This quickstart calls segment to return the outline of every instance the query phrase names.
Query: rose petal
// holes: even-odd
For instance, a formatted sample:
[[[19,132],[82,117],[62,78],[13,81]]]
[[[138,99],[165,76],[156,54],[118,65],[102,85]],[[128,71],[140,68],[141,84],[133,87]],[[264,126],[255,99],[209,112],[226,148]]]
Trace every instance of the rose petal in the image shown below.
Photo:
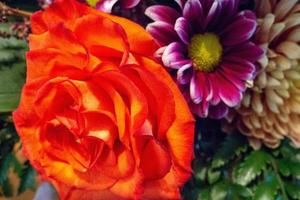
[[[164,149],[162,145],[158,144],[157,142],[152,139],[150,139],[144,148],[143,153],[142,151],[140,166],[143,172],[143,174],[147,180],[159,179],[166,175],[169,171],[171,166],[171,158],[168,152]]]

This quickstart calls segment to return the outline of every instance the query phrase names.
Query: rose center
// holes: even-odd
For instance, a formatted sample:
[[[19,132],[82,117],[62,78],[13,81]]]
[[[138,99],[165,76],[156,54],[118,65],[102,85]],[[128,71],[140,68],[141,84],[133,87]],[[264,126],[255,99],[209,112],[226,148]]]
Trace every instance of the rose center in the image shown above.
[[[212,33],[206,33],[204,34],[198,34],[193,36],[190,42],[190,44],[188,48],[188,54],[189,58],[191,58],[193,62],[194,68],[196,70],[207,72],[211,72],[212,71],[216,68],[220,61],[222,54],[222,47],[218,36]]]

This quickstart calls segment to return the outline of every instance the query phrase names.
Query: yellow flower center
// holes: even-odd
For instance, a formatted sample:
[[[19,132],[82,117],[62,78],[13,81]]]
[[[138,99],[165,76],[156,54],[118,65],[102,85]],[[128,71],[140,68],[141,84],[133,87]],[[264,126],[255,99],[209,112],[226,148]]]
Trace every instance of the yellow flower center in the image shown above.
[[[89,5],[95,7],[97,3],[101,1],[102,0],[98,1],[100,0],[86,0]]]
[[[190,44],[188,48],[188,56],[192,59],[195,71],[196,70],[202,71],[205,72],[211,72],[216,68],[220,61],[222,54],[222,47],[218,36],[212,33],[207,33],[203,34],[198,34],[192,37]]]

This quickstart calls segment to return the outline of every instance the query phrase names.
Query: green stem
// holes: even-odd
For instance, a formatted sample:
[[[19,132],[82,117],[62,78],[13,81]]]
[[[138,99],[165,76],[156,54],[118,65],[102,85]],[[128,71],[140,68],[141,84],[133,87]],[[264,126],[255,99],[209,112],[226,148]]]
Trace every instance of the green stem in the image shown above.
[[[272,157],[271,160],[271,164],[273,169],[274,169],[276,176],[276,178],[279,184],[280,189],[282,193],[283,197],[284,200],[289,200],[289,199],[285,190],[284,184],[279,174],[278,167],[275,160]]]

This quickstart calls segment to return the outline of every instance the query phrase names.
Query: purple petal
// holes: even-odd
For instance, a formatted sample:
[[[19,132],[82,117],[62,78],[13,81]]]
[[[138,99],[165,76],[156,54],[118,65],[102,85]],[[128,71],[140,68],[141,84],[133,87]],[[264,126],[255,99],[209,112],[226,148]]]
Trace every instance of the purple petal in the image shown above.
[[[179,83],[184,85],[185,84],[189,83],[193,75],[192,63],[187,63],[189,64],[186,64],[180,68],[179,69],[177,72],[177,79]]]
[[[194,72],[194,74],[192,77],[190,85],[190,92],[191,98],[193,101],[193,102],[197,104],[201,102],[202,101],[210,101],[212,97],[212,94],[211,85],[208,79],[207,78],[206,73],[200,72]]]
[[[121,6],[124,8],[131,8],[136,6],[141,0],[122,0],[121,2]]]
[[[220,7],[222,8],[221,10],[224,17],[232,16],[232,14],[236,13],[238,8],[239,2],[239,0],[222,0],[224,1],[219,1]],[[226,15],[226,13],[230,13],[230,15]]]
[[[179,39],[172,25],[168,23],[160,21],[156,21],[147,25],[146,29],[161,46],[164,46],[169,44],[170,43]]]
[[[242,95],[239,89],[232,84],[232,83],[219,73],[216,73],[216,75],[218,79],[218,83],[220,87],[219,94],[219,95],[221,99],[227,106],[232,107],[236,106],[241,100],[242,99]]]
[[[190,93],[191,101],[192,99],[193,103],[198,104],[202,101],[203,97],[203,91],[200,87],[200,84],[204,85],[206,83],[202,80],[197,80],[197,78],[195,74],[192,77],[190,84]]]
[[[213,118],[214,119],[221,119],[225,117],[228,113],[229,109],[224,103],[221,103],[215,106],[210,106],[209,111],[209,117]]]
[[[245,10],[241,12],[240,12],[238,16],[239,16],[243,17],[247,19],[256,20],[256,15],[254,14],[255,13],[249,10]]]
[[[99,1],[96,5],[96,9],[97,9],[104,12],[109,13],[111,13],[112,9],[112,8],[114,5],[118,0],[102,0],[104,1]]]
[[[202,103],[197,104],[191,103],[190,106],[191,109],[193,113],[194,113],[200,117],[205,118],[208,116],[209,104],[208,102],[204,101],[200,102]]]
[[[263,55],[264,53],[263,49],[251,42],[246,42],[248,43],[244,43],[238,46],[233,46],[235,47],[229,50],[229,51],[225,53],[225,56],[230,56],[239,57],[246,60],[253,62],[255,62],[260,59]]]
[[[223,0],[218,2],[219,4],[219,8],[218,17],[215,18],[213,25],[214,31],[218,33],[219,32],[225,28],[228,23],[232,20],[237,12],[239,1],[237,0]],[[212,27],[210,24],[208,25],[211,27]]]
[[[189,39],[190,41],[189,35],[190,29],[189,24],[185,18],[181,17],[177,19],[175,24],[174,28],[178,35],[181,40],[187,45],[189,44]]]
[[[219,71],[223,76],[224,77],[228,80],[241,91],[244,92],[246,88],[246,85],[244,81],[242,81],[242,79],[237,75],[235,71],[230,70],[230,68],[225,68],[227,67],[223,65],[223,67],[220,67]]]
[[[170,24],[174,24],[176,20],[176,19],[180,17],[180,14],[174,9],[167,6],[157,5],[153,6],[152,6],[146,9],[145,14],[146,15],[150,18],[155,21],[161,21],[166,22]]]
[[[198,26],[200,26],[202,25],[203,15],[203,9],[200,1],[198,0],[188,0],[185,5],[183,9],[183,17],[192,24],[194,24]],[[202,29],[201,26],[200,28]]]
[[[162,58],[162,56],[167,46],[162,46],[164,47],[161,47],[155,52],[154,57],[159,60],[163,59]]]
[[[184,59],[186,60],[180,60],[172,62],[171,63],[169,67],[174,69],[178,69],[187,64],[193,63],[192,62],[192,61],[188,59]]]
[[[256,68],[254,64],[246,60],[239,58],[235,57],[231,57],[227,56],[229,57],[225,57],[223,61],[220,66],[222,67],[222,69],[233,75],[238,77],[242,80],[251,80],[254,78],[254,74],[256,70]]]
[[[208,26],[212,19],[217,18],[218,12],[218,5],[219,5],[218,1],[214,1],[210,8],[205,20],[204,25],[205,23],[205,25],[204,29],[207,25]]]
[[[162,61],[165,66],[178,69],[179,68],[183,66],[181,65],[177,65],[181,63],[186,64],[187,64],[187,59],[189,63],[190,62],[192,61],[188,60],[185,56],[186,48],[187,47],[182,44],[178,42],[174,42],[170,44],[169,44],[166,48],[162,55]]]
[[[186,0],[175,0],[175,2],[181,7],[179,8],[183,8],[184,4],[185,6]]]
[[[220,103],[221,100],[219,96],[219,90],[218,77],[217,79],[215,73],[208,73],[207,76],[208,76],[208,80],[210,81],[212,97],[210,100],[210,104],[212,105],[216,105]]]
[[[256,29],[256,26],[257,24],[255,20],[245,19],[239,19],[235,21],[225,29],[223,33],[221,38],[222,40],[222,44],[228,46],[232,45],[236,45],[244,42],[250,39],[253,35]]]
[[[237,65],[222,64],[220,67],[222,70],[224,74],[226,74],[227,79],[232,81],[235,82],[245,85],[244,82],[244,81],[248,80],[252,80],[253,75],[252,73],[248,73],[244,71],[240,68],[242,68],[241,66]],[[242,85],[241,87],[237,87],[240,89],[244,89]]]

